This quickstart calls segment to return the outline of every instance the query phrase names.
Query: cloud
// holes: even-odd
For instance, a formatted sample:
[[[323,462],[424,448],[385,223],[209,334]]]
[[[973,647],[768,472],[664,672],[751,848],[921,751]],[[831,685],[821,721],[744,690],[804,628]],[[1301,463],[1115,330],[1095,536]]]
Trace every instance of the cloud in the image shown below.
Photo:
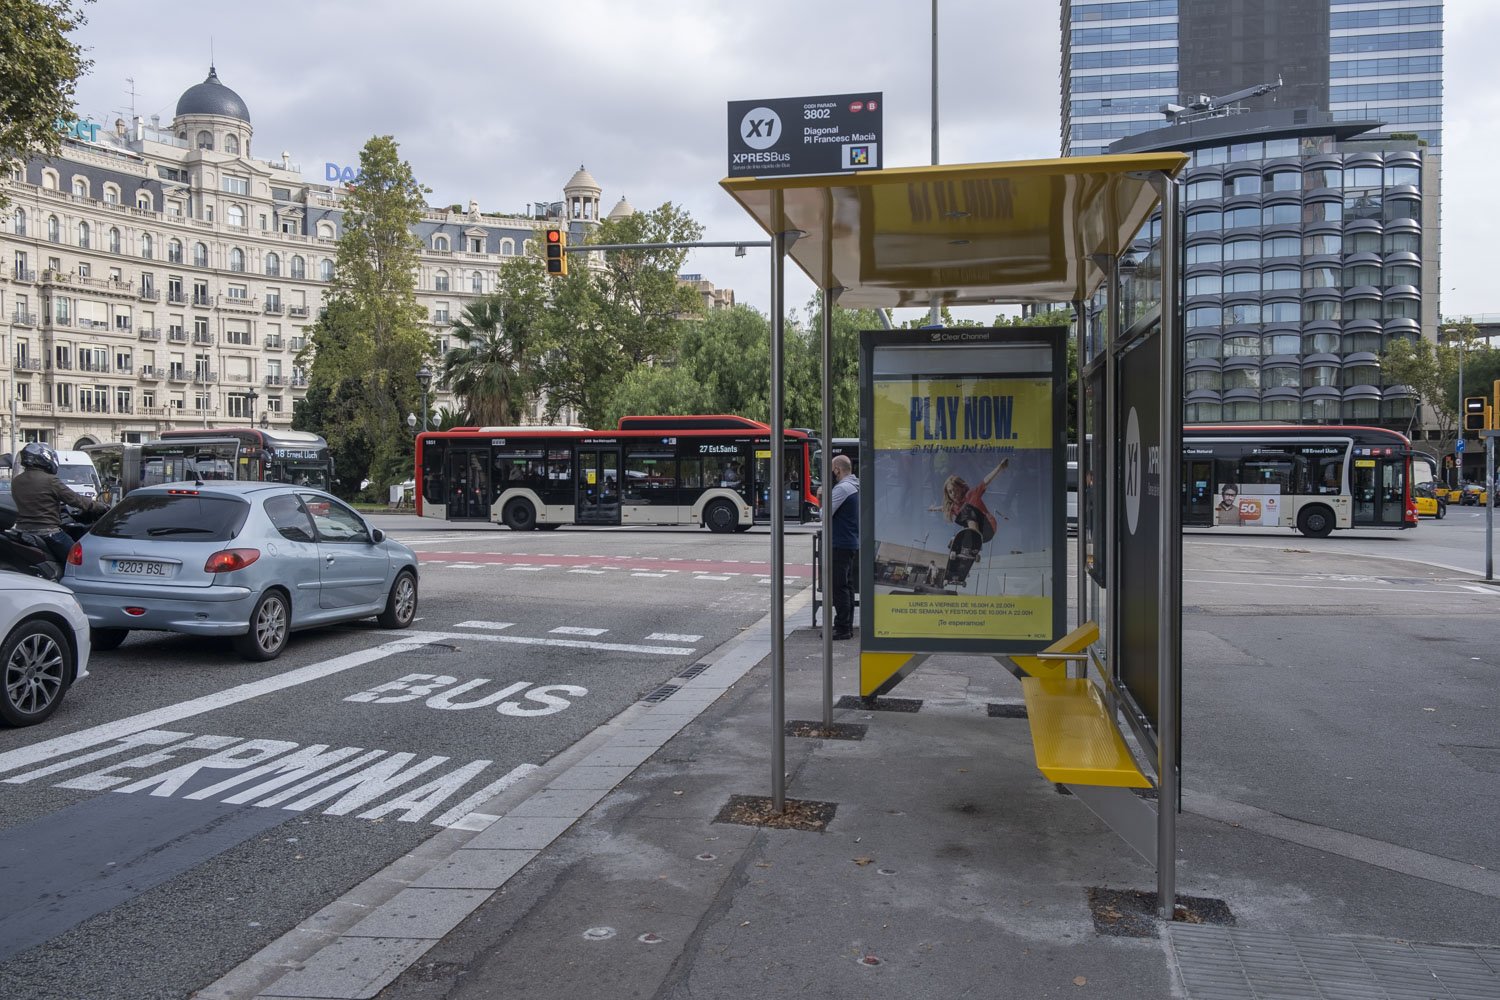
[[[128,104],[126,77],[135,78],[137,111],[170,119],[177,96],[206,75],[211,45],[221,80],[243,96],[255,121],[254,155],[274,160],[286,149],[311,180],[321,181],[323,162],[352,163],[369,135],[393,134],[436,205],[477,200],[485,210],[520,211],[528,202],[561,199],[561,187],[581,163],[601,182],[605,211],[624,195],[638,208],[676,202],[706,226],[705,240],[764,239],[749,217],[717,186],[726,171],[729,100],[883,91],[885,162],[892,166],[930,163],[931,7],[925,3],[867,0],[864,4],[763,0],[752,5],[654,0],[574,0],[566,5],[479,0],[418,4],[394,0],[267,0],[248,18],[243,4],[201,0],[185,20],[181,4],[136,0],[129,4],[93,5],[81,37],[96,65],[79,86],[80,110],[110,123]],[[1055,4],[941,0],[939,23],[940,153],[944,163],[1058,156],[1059,147],[1059,29]],[[1495,195],[1477,165],[1492,162],[1496,93],[1474,70],[1488,58],[1484,41],[1500,34],[1500,16],[1484,3],[1449,4],[1447,203],[1494,209]],[[1494,212],[1466,210],[1445,218],[1445,307],[1483,311],[1481,269],[1491,255],[1479,232]],[[704,250],[690,255],[687,266],[763,310],[769,305],[767,255]],[[788,283],[787,302],[800,307],[813,289],[796,273]]]

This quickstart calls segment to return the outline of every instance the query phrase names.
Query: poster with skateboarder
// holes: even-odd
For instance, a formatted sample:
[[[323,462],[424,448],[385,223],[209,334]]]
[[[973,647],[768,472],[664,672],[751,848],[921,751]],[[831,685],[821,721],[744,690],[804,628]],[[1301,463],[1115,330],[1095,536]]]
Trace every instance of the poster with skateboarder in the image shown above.
[[[864,493],[873,509],[872,639],[973,639],[1034,641],[1051,637],[1053,631],[1055,518],[1054,433],[1055,386],[1051,377],[1001,377],[979,373],[922,377],[905,374],[898,378],[872,380],[871,391],[872,460]]]

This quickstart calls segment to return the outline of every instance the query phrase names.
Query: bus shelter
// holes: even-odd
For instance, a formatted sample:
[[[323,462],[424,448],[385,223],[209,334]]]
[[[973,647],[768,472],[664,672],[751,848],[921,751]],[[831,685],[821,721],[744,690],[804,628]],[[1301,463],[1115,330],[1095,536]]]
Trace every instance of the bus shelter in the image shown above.
[[[835,175],[728,178],[720,184],[772,238],[771,427],[781,433],[785,258],[790,257],[823,294],[823,483],[830,483],[832,307],[878,309],[887,328],[863,334],[861,376],[861,696],[883,695],[933,653],[962,651],[996,656],[1023,681],[1039,770],[1069,788],[1157,869],[1159,911],[1170,918],[1175,897],[1175,818],[1179,800],[1181,599],[1180,486],[1181,394],[1176,175],[1188,161],[1182,153],[1159,153],[892,169]],[[1013,602],[1030,616],[1027,628],[1007,633],[997,617],[971,613],[956,643],[942,629],[904,634],[880,613],[881,589],[898,595],[903,615],[956,591],[954,574],[931,561],[925,594],[910,582],[927,554],[914,543],[870,551],[865,496],[878,508],[888,497],[874,463],[883,444],[881,425],[900,425],[890,386],[911,383],[910,431],[928,438],[952,423],[996,428],[997,420],[964,417],[974,394],[993,394],[992,416],[1005,412],[1005,436],[1023,450],[995,449],[1062,481],[1064,410],[1011,426],[1009,400],[1041,397],[1069,371],[1060,348],[1067,335],[1076,353],[1079,510],[1071,631],[1062,548],[1065,495],[1060,488],[1042,493],[1056,545],[1028,567],[1038,600]],[[1026,328],[893,331],[885,309],[1002,304],[1071,305],[1076,321],[1071,332]],[[784,541],[778,519],[772,524],[772,800],[784,807]],[[832,725],[832,640],[824,627],[824,726]],[[1146,777],[1121,737],[1125,727],[1134,734],[1155,778]],[[821,589],[831,595],[831,560],[824,559]],[[1159,809],[1134,792],[1155,785]],[[831,552],[831,518],[824,518],[822,548]]]

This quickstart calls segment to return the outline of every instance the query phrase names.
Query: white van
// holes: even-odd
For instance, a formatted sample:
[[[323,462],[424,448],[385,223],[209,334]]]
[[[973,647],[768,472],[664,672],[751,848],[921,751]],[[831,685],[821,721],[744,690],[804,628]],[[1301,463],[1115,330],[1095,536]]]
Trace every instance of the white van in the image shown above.
[[[57,455],[59,466],[57,476],[74,492],[91,499],[96,499],[102,491],[102,484],[97,471],[90,457],[86,452],[78,450],[57,450]]]

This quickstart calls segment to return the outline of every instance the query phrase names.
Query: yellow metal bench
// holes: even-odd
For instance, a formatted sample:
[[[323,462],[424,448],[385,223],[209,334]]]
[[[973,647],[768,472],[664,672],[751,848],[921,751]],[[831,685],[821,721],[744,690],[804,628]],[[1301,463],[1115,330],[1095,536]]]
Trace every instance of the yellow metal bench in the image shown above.
[[[1152,784],[1140,770],[1111,717],[1099,687],[1087,678],[1028,677],[1021,680],[1038,768],[1050,781],[1065,785],[1081,784],[1125,788],[1148,788]]]
[[[1099,639],[1099,625],[1091,621],[1080,625],[1041,651],[1045,654],[1081,654]],[[1066,677],[1066,660],[1046,660],[1035,655],[1011,654],[1009,658],[1016,666],[1032,677]]]

